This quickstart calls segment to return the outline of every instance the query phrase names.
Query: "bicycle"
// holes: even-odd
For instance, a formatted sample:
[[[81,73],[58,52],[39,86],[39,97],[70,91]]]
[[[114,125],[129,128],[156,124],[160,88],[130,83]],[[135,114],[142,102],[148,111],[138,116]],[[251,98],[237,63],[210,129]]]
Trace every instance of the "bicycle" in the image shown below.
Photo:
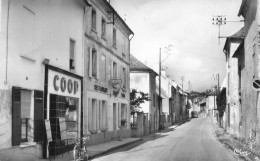
[[[78,138],[73,149],[73,155],[74,161],[86,161],[88,160],[87,149],[87,140],[89,140],[89,136],[85,136],[87,137],[79,138]]]

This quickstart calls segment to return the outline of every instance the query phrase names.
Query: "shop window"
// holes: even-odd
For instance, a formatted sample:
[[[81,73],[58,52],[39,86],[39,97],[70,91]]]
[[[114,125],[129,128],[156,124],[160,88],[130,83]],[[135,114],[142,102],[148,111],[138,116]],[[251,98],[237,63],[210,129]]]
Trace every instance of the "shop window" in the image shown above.
[[[115,48],[117,44],[116,43],[116,29],[114,27],[113,32],[113,45]]]
[[[60,143],[63,141],[64,137],[62,129],[66,129],[66,133],[68,148],[65,150],[72,150],[70,149],[74,147],[73,146],[76,138],[77,139],[79,135],[79,118],[78,114],[79,104],[79,99],[77,98],[62,96],[54,94],[50,94],[49,99],[50,97],[49,108],[49,117],[51,128],[52,140],[53,140],[50,144],[50,155],[54,155],[62,153],[63,152],[59,149],[64,146]],[[67,127],[62,127],[64,126],[63,124],[65,120],[65,126]]]
[[[42,133],[44,132],[43,119],[43,93],[42,91],[38,91],[24,90],[20,88],[16,87],[13,87],[12,92],[12,146],[19,145],[23,142],[35,142],[42,141],[43,137]],[[34,101],[33,98],[33,93],[34,95]]]
[[[102,24],[101,28],[102,26],[102,31],[101,36],[102,38],[106,38],[106,23],[105,19],[102,18]]]
[[[96,12],[93,8],[92,10],[91,17],[91,29],[92,29],[96,31]]]
[[[123,103],[121,105],[121,109],[119,106],[119,126],[124,127],[128,126],[127,125],[127,105]]]
[[[74,70],[75,68],[75,41],[71,39],[70,40],[70,63],[69,61],[70,65],[70,70]]]

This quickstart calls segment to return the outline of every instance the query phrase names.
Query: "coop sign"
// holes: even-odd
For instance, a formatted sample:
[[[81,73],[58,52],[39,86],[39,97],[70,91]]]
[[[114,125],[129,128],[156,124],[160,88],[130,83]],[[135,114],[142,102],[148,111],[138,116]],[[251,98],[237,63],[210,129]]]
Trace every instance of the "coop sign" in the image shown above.
[[[72,79],[67,79],[64,77],[60,77],[59,75],[55,75],[53,80],[53,84],[55,91],[62,90],[60,91],[65,92],[67,89],[67,92],[71,94],[71,93],[76,94],[78,91],[78,82],[76,81],[70,80]]]
[[[49,70],[48,81],[48,92],[54,94],[56,94],[65,96],[80,97],[81,93],[80,91],[81,87],[81,80],[72,76],[62,73],[55,71]]]

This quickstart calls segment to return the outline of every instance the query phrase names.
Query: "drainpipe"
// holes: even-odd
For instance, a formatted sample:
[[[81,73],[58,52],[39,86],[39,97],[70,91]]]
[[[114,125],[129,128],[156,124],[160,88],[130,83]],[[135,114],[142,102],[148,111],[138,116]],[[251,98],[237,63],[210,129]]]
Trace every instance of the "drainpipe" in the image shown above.
[[[9,49],[9,42],[8,44],[9,38],[9,21],[10,7],[10,1],[12,0],[8,0],[8,5],[7,14],[7,18],[6,33],[6,68],[5,79],[4,84],[7,84],[8,83],[7,79],[8,81],[8,63]]]

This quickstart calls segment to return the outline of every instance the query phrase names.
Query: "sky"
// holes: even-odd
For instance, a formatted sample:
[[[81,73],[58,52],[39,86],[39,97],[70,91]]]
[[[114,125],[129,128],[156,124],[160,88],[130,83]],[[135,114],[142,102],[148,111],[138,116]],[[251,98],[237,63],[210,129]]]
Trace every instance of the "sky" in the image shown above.
[[[130,53],[151,68],[158,72],[159,66],[159,50],[162,49],[162,60],[166,60],[161,64],[171,79],[181,85],[181,81],[180,77],[184,76],[185,80],[183,85],[186,90],[190,81],[192,91],[204,91],[213,87],[217,82],[212,79],[212,75],[219,73],[220,77],[220,86],[226,74],[225,55],[223,49],[226,38],[220,39],[220,44],[218,37],[218,26],[212,24],[212,18],[216,15],[224,15],[228,21],[238,21],[243,19],[237,16],[242,0],[110,0],[110,3],[124,20],[134,33],[134,36],[130,43],[131,43]],[[229,36],[235,33],[243,26],[243,22],[227,22],[227,24],[220,26],[220,36]],[[164,49],[171,44],[173,49],[167,54]]]

